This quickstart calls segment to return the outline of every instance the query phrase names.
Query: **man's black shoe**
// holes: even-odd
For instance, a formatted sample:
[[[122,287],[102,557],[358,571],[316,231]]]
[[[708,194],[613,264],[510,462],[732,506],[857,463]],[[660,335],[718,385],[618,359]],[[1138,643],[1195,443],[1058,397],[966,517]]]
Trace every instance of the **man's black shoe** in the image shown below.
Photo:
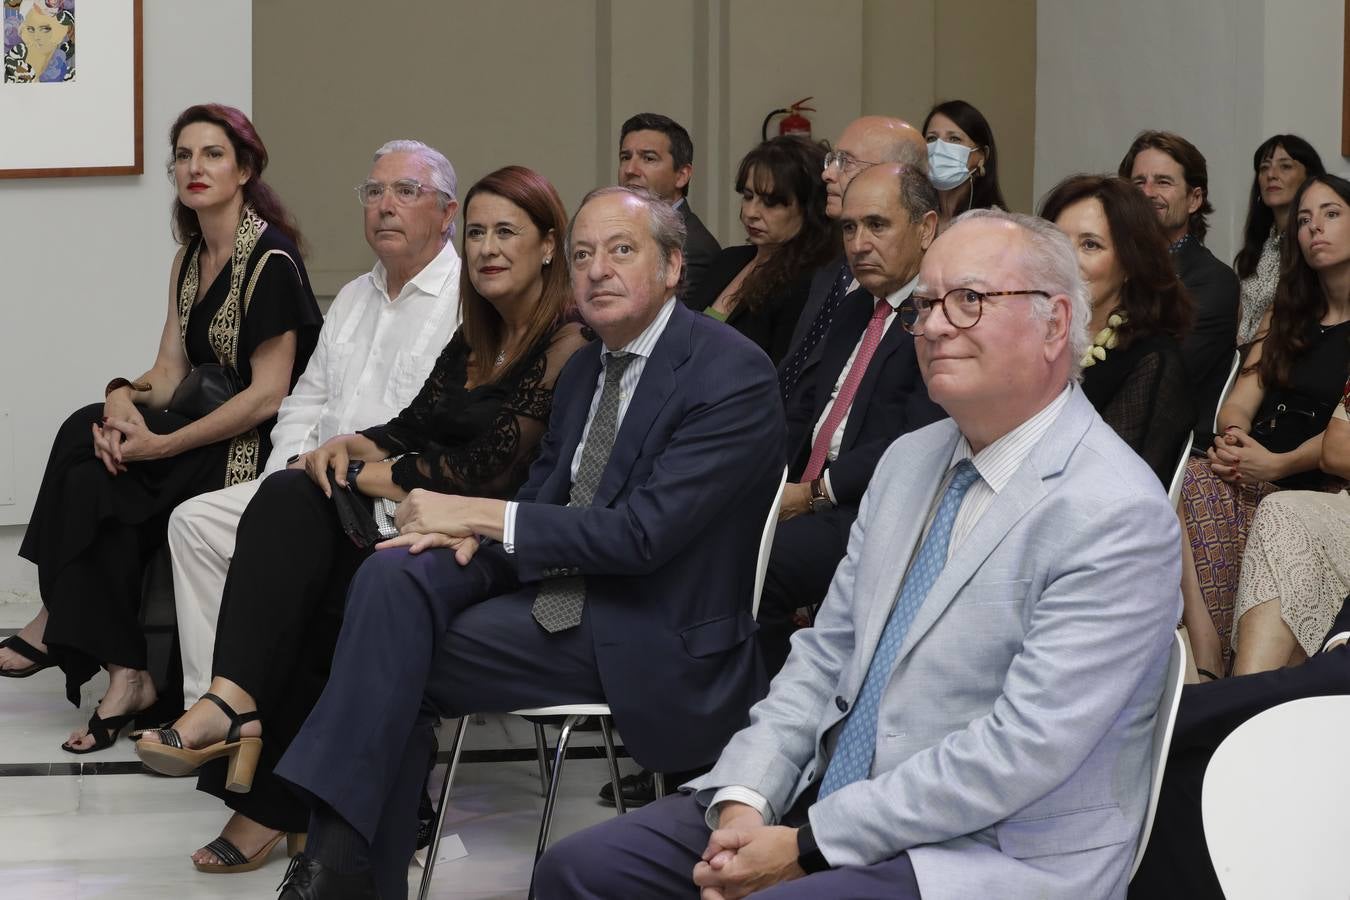
[[[341,875],[323,867],[318,861],[302,853],[292,859],[280,888],[279,900],[379,900],[370,871]]]
[[[638,773],[622,777],[619,782],[626,808],[636,808],[652,802],[655,798],[655,788],[653,775],[649,770],[643,769]],[[666,794],[673,794],[678,786],[709,771],[711,766],[693,770],[664,774],[664,785]],[[599,790],[599,799],[603,805],[614,806],[613,785],[607,781]]]

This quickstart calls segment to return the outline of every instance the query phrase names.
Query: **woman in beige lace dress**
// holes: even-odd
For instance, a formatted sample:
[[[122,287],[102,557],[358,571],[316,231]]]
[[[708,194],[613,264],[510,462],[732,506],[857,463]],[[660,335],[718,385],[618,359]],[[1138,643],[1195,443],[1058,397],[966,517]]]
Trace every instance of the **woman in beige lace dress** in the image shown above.
[[[1235,613],[1237,624],[1233,638],[1234,676],[1299,664],[1316,650],[1350,589],[1350,492],[1328,493],[1313,491],[1286,491],[1273,494],[1259,504],[1243,557]],[[1343,400],[1336,408],[1324,434],[1320,464],[1323,471],[1350,479],[1350,381]]]

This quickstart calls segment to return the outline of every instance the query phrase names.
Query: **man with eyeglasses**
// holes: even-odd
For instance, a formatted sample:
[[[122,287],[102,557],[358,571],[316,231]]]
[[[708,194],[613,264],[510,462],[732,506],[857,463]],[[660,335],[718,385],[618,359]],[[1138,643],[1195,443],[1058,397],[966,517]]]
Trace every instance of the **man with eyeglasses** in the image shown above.
[[[902,119],[879,116],[865,116],[851,122],[843,131],[833,151],[826,155],[822,178],[827,189],[826,214],[834,220],[841,215],[843,193],[853,178],[868,167],[882,163],[902,163],[927,173],[927,143],[920,132]],[[820,360],[823,338],[828,331],[836,310],[845,296],[859,287],[841,252],[837,259],[817,270],[814,275],[806,303],[795,327],[788,352],[779,366],[780,388],[786,404],[792,406],[794,389],[804,380],[810,380],[810,371]]]
[[[925,175],[912,167],[891,163],[868,167],[851,180],[845,193],[840,219],[847,262],[861,286],[844,298],[823,343],[821,361],[794,394],[794,404],[787,410],[789,470],[758,617],[760,647],[770,679],[781,669],[786,659],[796,610],[820,604],[844,552],[859,503],[880,457],[896,438],[946,415],[929,397],[918,368],[914,338],[897,323],[897,312],[913,290],[923,256],[936,235],[938,196]]]
[[[672,796],[559,841],[542,858],[536,877],[551,898],[673,896],[699,888],[705,896],[904,898],[1036,897],[1045,900],[1123,900],[1149,796],[1151,734],[1180,603],[1179,526],[1155,475],[1095,412],[1077,385],[1089,314],[1087,293],[1069,240],[1046,221],[997,210],[976,210],[956,219],[928,250],[900,323],[912,333],[929,393],[952,417],[899,438],[880,461],[815,627],[799,633],[785,667],[709,773]]]
[[[168,530],[183,668],[185,709],[200,699],[210,682],[217,619],[240,518],[265,477],[333,437],[387,421],[412,402],[457,325],[461,263],[452,243],[457,206],[455,171],[443,154],[419,141],[394,140],[378,148],[369,176],[355,191],[363,210],[366,240],[378,258],[372,270],[341,287],[328,311],[314,352],[304,372],[280,408],[263,477],[185,501],[172,512]],[[245,818],[228,826],[225,835],[249,857],[275,833]]]

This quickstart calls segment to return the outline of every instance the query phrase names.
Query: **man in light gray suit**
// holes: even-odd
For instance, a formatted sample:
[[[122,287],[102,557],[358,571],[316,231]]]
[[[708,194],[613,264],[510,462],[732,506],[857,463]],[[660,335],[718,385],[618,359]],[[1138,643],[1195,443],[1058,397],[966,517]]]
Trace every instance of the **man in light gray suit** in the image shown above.
[[[774,898],[1123,898],[1148,796],[1152,723],[1162,690],[1171,634],[1180,613],[1179,527],[1154,474],[1100,419],[1075,383],[1086,346],[1087,297],[1069,241],[1045,221],[990,209],[961,216],[929,249],[901,321],[916,337],[918,358],[930,394],[952,417],[897,439],[877,467],[815,627],[797,633],[787,664],[710,772],[674,796],[565,839],[546,853],[536,877],[540,897],[692,896],[691,879],[706,900],[729,900],[755,893]]]

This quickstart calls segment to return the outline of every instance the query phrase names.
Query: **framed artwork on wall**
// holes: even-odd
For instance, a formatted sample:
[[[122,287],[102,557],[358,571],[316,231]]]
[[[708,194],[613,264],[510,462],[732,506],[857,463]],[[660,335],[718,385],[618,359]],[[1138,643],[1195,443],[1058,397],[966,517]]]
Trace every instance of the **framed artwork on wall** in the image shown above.
[[[0,13],[3,17],[2,74],[0,81],[0,127],[6,138],[0,142],[0,178],[37,178],[83,176],[136,175],[143,173],[142,122],[142,0],[0,0]]]

